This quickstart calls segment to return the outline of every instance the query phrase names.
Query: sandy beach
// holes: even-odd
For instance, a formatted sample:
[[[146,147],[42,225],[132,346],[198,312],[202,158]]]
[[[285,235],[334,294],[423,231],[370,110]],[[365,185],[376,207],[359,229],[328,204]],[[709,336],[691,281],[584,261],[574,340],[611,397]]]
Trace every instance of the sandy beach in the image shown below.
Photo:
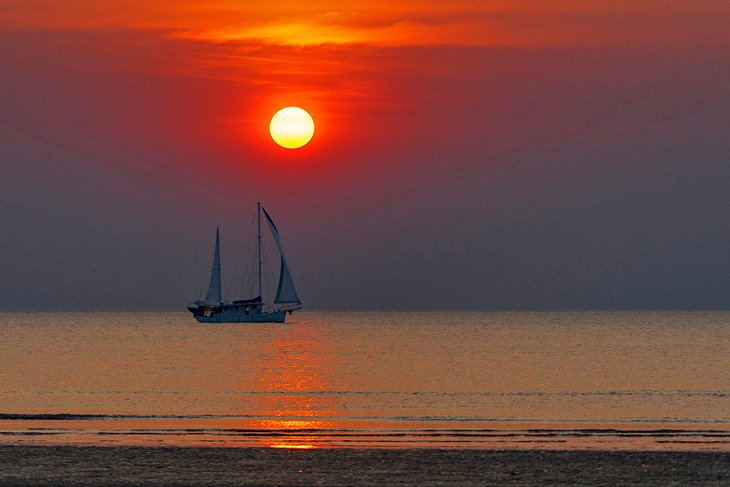
[[[311,450],[208,448],[139,447],[0,446],[0,486],[87,486],[288,485],[558,485],[692,485],[717,486],[730,484],[730,453],[700,452],[519,451],[340,449]]]

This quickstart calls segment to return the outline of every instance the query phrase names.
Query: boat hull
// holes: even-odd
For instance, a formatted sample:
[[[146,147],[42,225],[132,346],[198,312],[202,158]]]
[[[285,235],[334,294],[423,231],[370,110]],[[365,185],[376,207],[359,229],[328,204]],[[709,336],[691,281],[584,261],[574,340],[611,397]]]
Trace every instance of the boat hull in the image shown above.
[[[233,310],[224,310],[219,312],[205,313],[200,314],[193,312],[194,318],[201,323],[284,323],[287,312],[283,310],[279,311],[265,312],[252,312],[248,314],[241,311]]]

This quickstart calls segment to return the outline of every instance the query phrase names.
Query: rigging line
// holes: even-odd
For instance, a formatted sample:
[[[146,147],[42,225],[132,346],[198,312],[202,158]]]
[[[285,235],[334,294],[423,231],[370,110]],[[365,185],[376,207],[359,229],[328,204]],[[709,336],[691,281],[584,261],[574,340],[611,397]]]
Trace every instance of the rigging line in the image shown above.
[[[221,253],[221,279],[222,283],[221,296],[221,301],[224,301],[224,294],[224,289],[229,296],[230,299],[231,287],[231,274],[229,271],[229,266],[224,265],[224,261],[223,256],[227,254]],[[228,223],[225,223],[218,226],[223,229],[220,234],[228,234]],[[230,222],[230,219],[227,221]]]
[[[239,203],[227,206],[231,209],[231,216],[230,216],[222,221],[219,226],[223,226],[228,224],[232,221],[240,218],[240,215],[246,215],[250,208],[248,204],[244,204],[243,202],[239,202]]]
[[[208,262],[207,262],[209,274],[208,273],[208,278],[209,280],[212,272],[212,265],[214,260],[215,252],[215,245],[212,250],[209,254]],[[209,290],[207,286],[206,287],[205,286],[200,294],[200,300],[206,299],[208,291]]]
[[[267,308],[271,310],[274,298],[274,282],[275,278],[272,266],[272,259],[267,256],[271,254],[271,242],[267,237],[266,239],[267,232],[263,232],[262,238],[263,242],[262,249],[262,259],[264,266],[264,275],[266,298],[265,302],[267,302]]]
[[[251,218],[249,221],[249,226],[244,239],[243,250],[245,254],[241,261],[241,272],[239,284],[242,294],[248,297],[254,297],[253,282],[251,275],[251,268],[253,256],[253,232],[255,219]]]
[[[252,263],[252,259],[254,258],[252,246],[252,241],[254,237],[253,226],[255,219],[249,219],[248,231],[244,231],[241,239],[242,245],[239,246],[240,250],[240,256],[236,263],[236,269],[234,281],[236,285],[236,289],[239,295],[245,298],[254,297],[251,280],[250,271]]]
[[[241,284],[243,271],[242,267],[245,266],[246,250],[246,239],[249,234],[245,231],[243,237],[239,240],[244,242],[238,246],[239,251],[238,256],[235,260],[233,273],[228,278],[228,287],[235,296],[241,295],[242,288]]]
[[[241,219],[239,215],[245,214],[245,210],[243,210],[243,205],[239,203],[240,211],[235,211],[235,205],[234,210],[231,216],[221,221],[218,226],[219,227],[226,232],[227,232],[229,225],[236,227],[235,220]],[[234,269],[233,275],[229,274],[228,272],[222,273],[224,288],[230,292],[234,290],[233,286],[236,270]]]
[[[239,220],[239,216],[233,215],[219,221],[217,224],[221,229],[225,229],[227,230],[231,227],[229,226],[234,226],[235,228],[235,223],[238,218]]]

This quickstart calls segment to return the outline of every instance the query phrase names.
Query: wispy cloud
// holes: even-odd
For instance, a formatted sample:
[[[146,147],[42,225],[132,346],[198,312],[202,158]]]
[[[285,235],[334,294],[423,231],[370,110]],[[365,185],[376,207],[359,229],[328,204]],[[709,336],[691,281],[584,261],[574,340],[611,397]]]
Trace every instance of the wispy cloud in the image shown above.
[[[69,0],[55,8],[40,0],[8,0],[4,3],[0,28],[67,29],[110,28],[159,29],[173,36],[207,40],[218,42],[236,40],[254,41],[277,45],[303,46],[328,44],[413,45],[451,44],[456,45],[647,45],[698,46],[729,42],[726,27],[730,21],[730,3],[716,0],[647,0],[639,2],[623,0],[608,2],[593,0],[490,1],[454,0],[436,0],[427,4],[410,0],[351,2],[316,0],[304,3],[287,0],[275,0],[256,5],[228,0],[205,2],[159,0],[151,2],[136,0],[111,0],[104,2]]]

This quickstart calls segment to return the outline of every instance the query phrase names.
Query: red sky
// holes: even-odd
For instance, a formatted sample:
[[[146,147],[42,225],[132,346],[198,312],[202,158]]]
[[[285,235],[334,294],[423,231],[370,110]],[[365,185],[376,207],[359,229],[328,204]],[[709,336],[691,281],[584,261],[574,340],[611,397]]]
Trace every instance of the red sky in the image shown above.
[[[42,0],[0,1],[0,77],[4,215],[18,230],[6,244],[5,267],[20,274],[19,284],[7,284],[6,296],[22,296],[25,289],[43,288],[32,306],[129,306],[145,295],[169,307],[205,281],[205,257],[213,226],[262,199],[292,236],[292,266],[299,260],[304,299],[320,306],[357,306],[363,293],[387,307],[435,307],[442,296],[458,307],[558,307],[725,306],[728,294],[726,233],[718,229],[729,209],[721,188],[727,182],[730,4],[724,1],[442,1],[308,2],[68,1],[56,6]],[[308,109],[316,121],[315,139],[303,149],[290,151],[277,147],[268,136],[268,120],[277,109],[294,104]],[[104,267],[110,244],[121,262],[102,277],[85,268],[87,258]],[[83,297],[87,287],[112,287],[108,296]],[[690,275],[702,298],[675,284]]]

